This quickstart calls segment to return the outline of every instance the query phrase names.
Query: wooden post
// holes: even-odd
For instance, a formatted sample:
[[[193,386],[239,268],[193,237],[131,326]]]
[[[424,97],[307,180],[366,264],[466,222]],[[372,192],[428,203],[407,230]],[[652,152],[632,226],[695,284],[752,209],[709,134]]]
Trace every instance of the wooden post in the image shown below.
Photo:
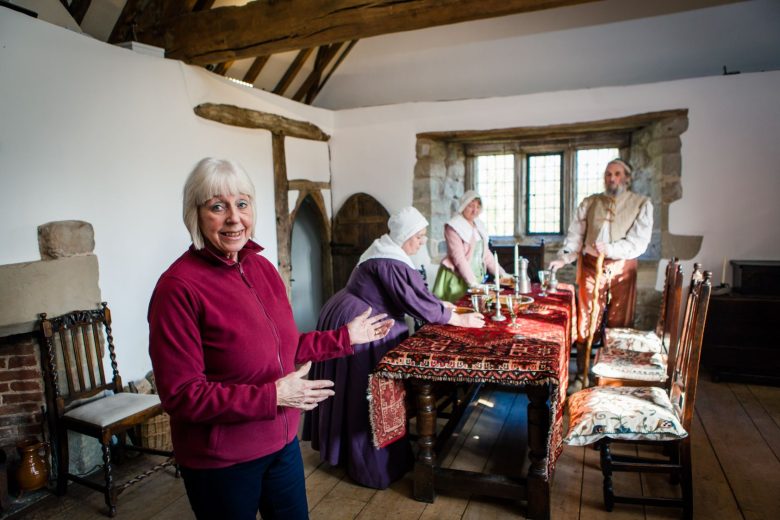
[[[419,449],[414,471],[414,498],[419,501],[433,503],[435,498],[434,473],[434,467],[436,462],[435,443],[436,409],[432,382],[419,380],[414,382],[417,392],[417,422],[418,444]]]
[[[291,301],[291,222],[289,216],[288,193],[288,186],[284,140],[285,136],[281,133],[273,132],[272,137],[275,203],[278,259],[279,272],[287,289],[287,298]]]
[[[529,399],[528,410],[528,426],[529,458],[530,466],[528,471],[527,486],[528,503],[527,518],[550,520],[550,477],[547,473],[549,458],[552,454],[548,452],[547,440],[550,426],[550,411],[549,407],[550,385],[531,385],[526,388]]]

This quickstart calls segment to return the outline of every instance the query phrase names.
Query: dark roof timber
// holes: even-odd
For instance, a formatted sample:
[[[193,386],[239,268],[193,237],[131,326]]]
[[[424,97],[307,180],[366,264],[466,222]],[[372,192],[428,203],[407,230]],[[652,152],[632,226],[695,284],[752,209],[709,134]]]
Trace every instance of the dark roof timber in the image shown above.
[[[309,48],[384,34],[420,29],[430,27],[591,2],[595,0],[411,0],[400,2],[396,0],[334,0],[313,2],[309,0],[263,1],[251,2],[241,6],[229,6],[197,11],[170,9],[171,2],[181,8],[193,4],[195,0],[176,0],[169,2],[158,0],[129,0],[120,22],[130,6],[139,15],[133,24],[138,41],[166,48],[167,57],[198,65],[204,65]],[[158,16],[153,20],[146,14],[150,7],[157,7]],[[145,6],[144,13],[138,10]]]

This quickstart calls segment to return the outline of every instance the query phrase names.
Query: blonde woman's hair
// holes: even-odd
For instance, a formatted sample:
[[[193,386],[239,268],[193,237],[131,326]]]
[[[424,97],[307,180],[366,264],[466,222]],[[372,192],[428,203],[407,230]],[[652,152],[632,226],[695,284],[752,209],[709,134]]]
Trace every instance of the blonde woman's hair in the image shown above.
[[[243,168],[233,161],[213,158],[203,158],[195,167],[189,175],[183,189],[183,221],[191,236],[192,242],[196,249],[201,250],[204,246],[204,239],[199,227],[198,216],[198,207],[210,199],[219,195],[236,195],[243,194],[248,196],[250,204],[254,206],[255,194],[253,183]],[[253,234],[255,229],[256,211],[253,211]]]

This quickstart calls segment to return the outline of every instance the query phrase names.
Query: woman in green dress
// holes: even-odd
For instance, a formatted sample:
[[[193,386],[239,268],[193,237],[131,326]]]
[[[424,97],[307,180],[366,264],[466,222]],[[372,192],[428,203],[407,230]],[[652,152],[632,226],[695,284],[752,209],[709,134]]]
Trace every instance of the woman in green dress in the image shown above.
[[[498,277],[507,275],[505,271],[496,263],[488,248],[488,234],[484,223],[478,218],[482,210],[481,198],[477,192],[470,190],[464,193],[459,202],[458,213],[445,226],[445,237],[448,253],[441,263],[433,289],[434,294],[443,301],[455,302],[465,294],[468,289],[483,282],[486,271]]]

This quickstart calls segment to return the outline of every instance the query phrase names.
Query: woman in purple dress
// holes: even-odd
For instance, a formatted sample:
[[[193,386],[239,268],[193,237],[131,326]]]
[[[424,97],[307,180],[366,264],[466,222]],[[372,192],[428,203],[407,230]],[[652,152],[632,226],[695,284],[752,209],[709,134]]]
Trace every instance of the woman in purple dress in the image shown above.
[[[367,398],[368,376],[385,353],[409,336],[404,314],[426,322],[451,324],[464,327],[481,327],[485,324],[482,315],[477,313],[459,314],[453,312],[451,304],[441,302],[428,289],[420,273],[415,269],[411,258],[427,240],[427,221],[414,207],[407,207],[392,216],[388,222],[389,232],[378,239],[364,252],[345,287],[328,300],[320,313],[318,330],[332,329],[350,321],[369,306],[377,313],[384,313],[395,320],[395,325],[383,339],[354,347],[354,355],[317,363],[312,368],[312,378],[333,380],[335,396],[323,402],[305,417],[304,439],[311,439],[313,448],[320,451],[321,460],[344,467],[352,479],[363,486],[384,489],[411,469],[413,461],[410,443],[405,438],[379,450],[372,445]]]

